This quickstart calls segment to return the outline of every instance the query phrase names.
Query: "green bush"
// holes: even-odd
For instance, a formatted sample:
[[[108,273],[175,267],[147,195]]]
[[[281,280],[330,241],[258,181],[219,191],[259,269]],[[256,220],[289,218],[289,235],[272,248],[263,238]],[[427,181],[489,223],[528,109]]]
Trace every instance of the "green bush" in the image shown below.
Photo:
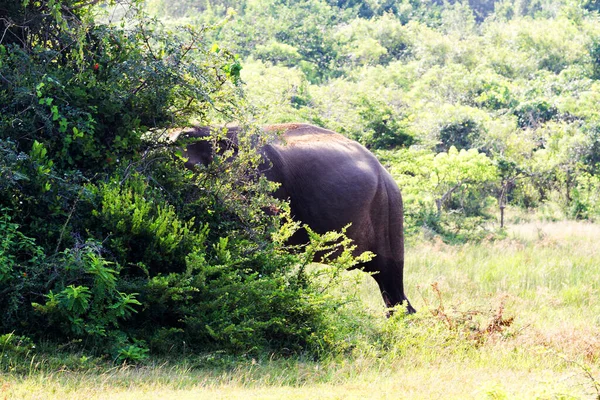
[[[514,115],[518,117],[518,123],[521,128],[535,128],[555,117],[558,113],[556,108],[544,100],[534,100],[521,103],[514,108],[513,111]]]
[[[570,217],[576,219],[586,219],[596,221],[600,218],[600,197],[599,195],[600,181],[597,176],[586,173],[581,173],[576,180],[576,186],[572,189],[570,194],[571,198],[571,202],[569,205],[568,212]]]
[[[122,292],[118,286],[121,267],[117,263],[106,260],[100,253],[102,249],[97,243],[89,242],[62,252],[52,264],[54,274],[50,283],[46,285],[48,289],[43,303],[31,303],[32,308],[44,319],[47,330],[44,334],[47,338],[58,339],[69,337],[86,340],[88,348],[101,351],[125,345],[128,338],[119,330],[119,321],[128,319],[142,305],[136,298],[138,294]]]
[[[439,135],[440,141],[441,143],[435,148],[439,152],[446,152],[453,146],[459,150],[463,149],[467,150],[471,148],[477,148],[476,144],[481,135],[480,130],[480,125],[471,119],[466,119],[461,121],[449,123],[441,127]]]
[[[414,143],[414,138],[407,131],[406,124],[403,120],[403,116],[396,110],[380,101],[371,99],[367,96],[363,95],[358,98],[356,106],[358,114],[361,119],[360,125],[362,129],[358,132],[349,132],[350,136],[365,145],[366,147],[376,149],[387,149],[397,147],[407,147]]]
[[[23,309],[32,298],[31,288],[45,278],[42,268],[45,260],[45,255],[43,249],[36,245],[35,241],[22,233],[18,224],[12,222],[11,210],[3,207],[0,211],[0,295],[2,299],[0,303],[0,312],[2,316],[2,329],[8,329],[9,327],[26,326],[30,323]]]
[[[439,153],[435,156],[427,151],[412,148],[381,151],[376,154],[385,164],[389,164],[391,174],[398,182],[403,194],[404,210],[407,235],[413,235],[423,230],[427,234],[439,235],[449,242],[462,242],[470,240],[478,240],[491,233],[484,228],[485,223],[494,219],[489,210],[497,204],[493,196],[495,192],[495,183],[499,177],[498,169],[486,155],[474,149],[458,151],[455,147],[451,147],[448,152]]]
[[[263,45],[256,46],[255,54],[258,59],[272,62],[276,64],[281,64],[292,67],[298,65],[302,57],[296,48],[287,44],[273,41]]]
[[[115,180],[108,183],[103,183],[98,187],[90,187],[90,191],[98,200],[93,203],[88,231],[95,231],[96,238],[102,234],[110,235],[104,246],[121,265],[133,265],[148,274],[155,275],[160,272],[178,272],[185,269],[185,256],[196,247],[204,245],[202,230],[198,234],[194,229],[194,217],[187,221],[181,221],[174,207],[166,202],[157,189],[150,186],[141,175],[134,174],[122,183]]]
[[[315,355],[333,349],[345,339],[329,333],[336,329],[327,316],[348,299],[329,295],[327,287],[338,283],[341,271],[356,264],[349,241],[336,234],[312,235],[313,243],[291,255],[284,241],[299,227],[287,219],[287,205],[270,197],[276,186],[257,174],[261,158],[254,148],[267,139],[245,123],[248,108],[240,90],[240,60],[224,48],[201,39],[206,30],[186,27],[170,30],[133,9],[120,25],[104,23],[93,14],[100,10],[73,0],[44,0],[33,3],[25,1],[9,10],[15,24],[6,26],[0,44],[0,300],[0,332],[50,343],[93,354],[108,355],[117,362],[138,362],[155,353],[173,354],[184,345],[198,352],[220,350],[236,353],[267,351],[309,352]],[[203,123],[238,120],[247,128],[238,138],[239,148],[217,155],[211,166],[185,170],[179,151],[166,142],[167,129],[193,120]],[[317,249],[332,250],[336,242],[345,248],[329,267],[308,267]],[[316,30],[287,32],[292,41],[322,33]],[[222,132],[216,130],[210,140],[222,139]],[[272,209],[281,210],[277,216],[266,213]],[[299,49],[304,56],[313,50]],[[315,66],[322,61],[315,55]]]
[[[354,19],[350,24],[343,26],[337,31],[338,51],[338,59],[349,66],[387,64],[394,60],[407,58],[412,45],[406,30],[398,19],[392,15],[386,14],[380,17],[369,20],[361,19]]]

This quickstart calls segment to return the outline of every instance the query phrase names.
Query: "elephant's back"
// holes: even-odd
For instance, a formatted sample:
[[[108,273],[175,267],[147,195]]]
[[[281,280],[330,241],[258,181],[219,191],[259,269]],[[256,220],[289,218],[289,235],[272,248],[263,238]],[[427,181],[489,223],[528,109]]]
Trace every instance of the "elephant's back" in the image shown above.
[[[280,140],[264,147],[265,156],[270,160],[271,167],[267,174],[269,178],[281,184],[280,197],[291,199],[292,210],[297,217],[322,233],[330,230],[339,229],[351,222],[355,229],[373,230],[369,225],[369,213],[374,203],[381,194],[382,180],[386,173],[380,163],[368,150],[358,143],[334,132],[306,125],[286,131],[280,136]]]
[[[345,161],[352,165],[358,162],[366,162],[376,169],[380,164],[371,152],[357,142],[333,131],[308,124],[278,124],[265,127],[266,132],[275,132],[279,134],[277,138],[270,146],[290,160],[298,157],[300,163],[305,164],[309,159],[318,164],[323,163],[326,167],[334,161],[340,162]]]

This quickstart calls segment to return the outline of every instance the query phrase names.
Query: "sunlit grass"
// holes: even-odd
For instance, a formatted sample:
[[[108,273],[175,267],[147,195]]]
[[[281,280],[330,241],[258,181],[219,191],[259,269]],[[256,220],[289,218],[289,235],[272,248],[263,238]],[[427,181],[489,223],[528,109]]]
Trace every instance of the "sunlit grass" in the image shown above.
[[[428,364],[410,365],[410,359],[404,361],[350,360],[346,363],[328,364],[297,362],[274,362],[256,365],[244,365],[231,371],[220,374],[181,367],[153,366],[142,368],[118,368],[108,372],[38,374],[20,378],[16,377],[4,378],[0,390],[1,398],[15,399],[185,399],[288,398],[292,399],[403,398],[417,399],[446,398],[556,398],[563,394],[584,398],[593,392],[590,383],[578,368],[565,364],[558,357],[536,358],[537,366],[530,362],[531,356],[525,352],[511,356],[495,353],[493,362],[488,351],[462,360],[456,358],[440,359]],[[527,362],[521,365],[523,357]]]
[[[413,249],[408,249],[407,262],[407,286],[416,306],[432,301],[433,292],[425,290],[430,283],[438,282],[446,303],[462,310],[491,308],[504,298],[507,313],[515,317],[515,323],[521,330],[516,340],[530,341],[532,337],[540,337],[540,344],[552,343],[576,353],[573,344],[579,342],[583,346],[595,348],[593,355],[587,355],[595,360],[599,356],[598,339],[600,335],[600,253],[597,248],[600,241],[600,226],[581,222],[538,222],[509,227],[507,239],[495,242],[457,246],[447,246],[440,242],[420,244]]]
[[[449,398],[596,398],[600,373],[600,254],[596,245],[600,240],[600,225],[579,222],[531,223],[508,227],[506,239],[452,247],[439,241],[413,243],[407,248],[406,287],[410,300],[419,311],[415,317],[386,319],[380,295],[373,279],[357,271],[347,274],[361,279],[358,288],[363,307],[368,310],[368,316],[352,334],[357,345],[344,353],[319,360],[266,356],[218,364],[205,355],[186,358],[186,362],[146,365],[142,367],[120,366],[112,368],[94,366],[80,369],[52,367],[43,360],[33,359],[29,373],[0,375],[0,399],[215,399],[232,398],[278,399]],[[505,323],[494,328],[493,320]]]

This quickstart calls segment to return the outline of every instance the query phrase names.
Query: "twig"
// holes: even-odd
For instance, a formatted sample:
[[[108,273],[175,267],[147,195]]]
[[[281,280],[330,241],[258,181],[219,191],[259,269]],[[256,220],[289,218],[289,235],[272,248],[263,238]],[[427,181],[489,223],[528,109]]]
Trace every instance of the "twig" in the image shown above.
[[[3,75],[0,72],[0,78],[1,78],[7,83],[10,85],[13,85],[14,86],[12,82]],[[0,42],[1,44],[1,39]]]
[[[142,89],[143,87],[147,85],[147,81],[142,81],[142,83],[135,89],[134,90],[132,93],[132,95],[136,95],[138,91]]]
[[[12,22],[4,18],[0,18],[1,21],[5,21],[4,22],[6,26],[6,27],[3,33],[1,38],[0,39],[0,43],[2,43],[6,34],[6,33],[10,28],[13,24]]]
[[[82,186],[77,196],[71,209],[67,219],[64,224],[55,250],[55,253],[58,253],[64,234],[72,216],[76,208],[78,202],[84,190],[84,186]]]
[[[600,384],[592,374],[590,368],[586,365],[584,365],[574,360],[570,359],[563,355],[553,352],[556,356],[560,358],[566,362],[574,365],[582,369],[585,375],[591,382],[596,394],[594,398],[597,400],[600,400]]]
[[[144,41],[148,50],[155,61],[160,60],[156,56],[152,50],[151,46],[149,42],[149,38],[146,32],[141,24],[140,25],[140,29],[142,33]]]
[[[70,10],[68,11],[75,10],[85,7],[90,6],[92,6],[98,4],[98,3],[103,0],[91,0],[86,3],[82,3],[82,4],[72,6],[68,8]],[[63,7],[65,7],[64,5]]]

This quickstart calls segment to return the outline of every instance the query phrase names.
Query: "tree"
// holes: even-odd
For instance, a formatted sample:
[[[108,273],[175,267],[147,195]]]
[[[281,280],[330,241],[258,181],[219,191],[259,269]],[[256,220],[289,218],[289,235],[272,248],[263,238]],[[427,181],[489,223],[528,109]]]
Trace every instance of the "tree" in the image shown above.
[[[451,146],[447,153],[443,152],[436,155],[433,160],[432,173],[431,177],[435,185],[434,190],[436,194],[436,204],[438,213],[441,217],[443,207],[449,200],[453,194],[457,192],[462,188],[469,188],[469,186],[475,186],[494,180],[497,174],[497,171],[491,160],[484,154],[480,153],[474,149],[458,151],[455,147]],[[461,205],[464,206],[465,193],[463,192],[460,201]]]

